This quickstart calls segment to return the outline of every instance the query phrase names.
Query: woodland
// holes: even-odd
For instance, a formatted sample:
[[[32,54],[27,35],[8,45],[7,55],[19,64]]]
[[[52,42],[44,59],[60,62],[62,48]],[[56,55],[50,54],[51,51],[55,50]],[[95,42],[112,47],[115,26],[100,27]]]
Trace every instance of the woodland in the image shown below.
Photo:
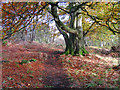
[[[119,8],[120,2],[115,2],[1,2],[0,4],[2,19],[0,19],[2,23],[0,33],[1,46],[0,59],[1,81],[1,88],[113,88],[120,89],[120,28],[119,15],[120,10]]]

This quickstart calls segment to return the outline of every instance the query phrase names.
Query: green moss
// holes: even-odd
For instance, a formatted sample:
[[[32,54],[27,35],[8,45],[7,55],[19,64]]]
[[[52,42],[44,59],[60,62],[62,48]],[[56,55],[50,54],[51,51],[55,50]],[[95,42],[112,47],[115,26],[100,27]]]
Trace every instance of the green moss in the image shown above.
[[[38,60],[34,59],[30,59],[32,60],[28,60],[31,62],[34,61],[34,62]]]
[[[73,57],[74,53],[74,50],[72,48],[71,50],[71,54]]]
[[[2,43],[3,45],[7,45],[7,41],[3,41]]]
[[[20,63],[20,64],[29,63],[31,62],[27,60],[22,60]]]
[[[86,54],[90,54],[89,53],[83,46],[82,48],[80,48],[79,54],[83,56]]]
[[[67,55],[71,52],[68,50],[63,53],[66,55]]]

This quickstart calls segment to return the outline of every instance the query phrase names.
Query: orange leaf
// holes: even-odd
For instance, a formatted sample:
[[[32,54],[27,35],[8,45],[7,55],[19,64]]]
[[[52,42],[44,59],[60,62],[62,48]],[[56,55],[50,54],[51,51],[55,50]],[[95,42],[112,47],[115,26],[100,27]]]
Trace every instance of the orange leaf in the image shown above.
[[[47,2],[41,2],[41,4],[43,7],[46,3]]]

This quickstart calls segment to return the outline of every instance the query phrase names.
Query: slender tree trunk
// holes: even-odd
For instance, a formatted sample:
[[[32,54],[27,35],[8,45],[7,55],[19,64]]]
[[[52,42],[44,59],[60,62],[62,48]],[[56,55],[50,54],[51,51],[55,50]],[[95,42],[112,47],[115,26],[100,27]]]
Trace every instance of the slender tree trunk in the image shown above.
[[[21,40],[25,41],[24,35],[24,31],[25,30],[21,31]]]
[[[118,44],[120,47],[120,34],[118,34]]]

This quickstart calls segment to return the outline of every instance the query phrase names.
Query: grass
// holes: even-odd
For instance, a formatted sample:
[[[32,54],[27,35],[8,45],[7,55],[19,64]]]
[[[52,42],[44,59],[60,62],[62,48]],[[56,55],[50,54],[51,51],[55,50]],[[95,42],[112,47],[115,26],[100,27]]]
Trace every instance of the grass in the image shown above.
[[[27,78],[27,76],[23,75],[22,77],[23,79]]]
[[[55,86],[44,85],[45,88],[53,88]]]
[[[5,79],[2,83],[3,83],[3,84],[7,82]]]
[[[8,80],[15,80],[13,78],[7,77]]]
[[[27,73],[33,73],[35,71],[29,70],[27,70]]]
[[[18,64],[20,63],[16,62],[15,63],[18,68],[20,66]]]
[[[2,43],[3,45],[7,45],[7,41],[3,41]]]
[[[89,84],[85,84],[87,85],[86,88],[91,87],[96,87],[98,85],[95,83],[87,83]]]
[[[38,61],[35,59],[32,59],[28,61],[33,62]]]
[[[22,64],[30,63],[31,62],[27,60],[23,60],[19,63]]]
[[[33,75],[29,75],[30,78],[34,78],[34,76]]]

